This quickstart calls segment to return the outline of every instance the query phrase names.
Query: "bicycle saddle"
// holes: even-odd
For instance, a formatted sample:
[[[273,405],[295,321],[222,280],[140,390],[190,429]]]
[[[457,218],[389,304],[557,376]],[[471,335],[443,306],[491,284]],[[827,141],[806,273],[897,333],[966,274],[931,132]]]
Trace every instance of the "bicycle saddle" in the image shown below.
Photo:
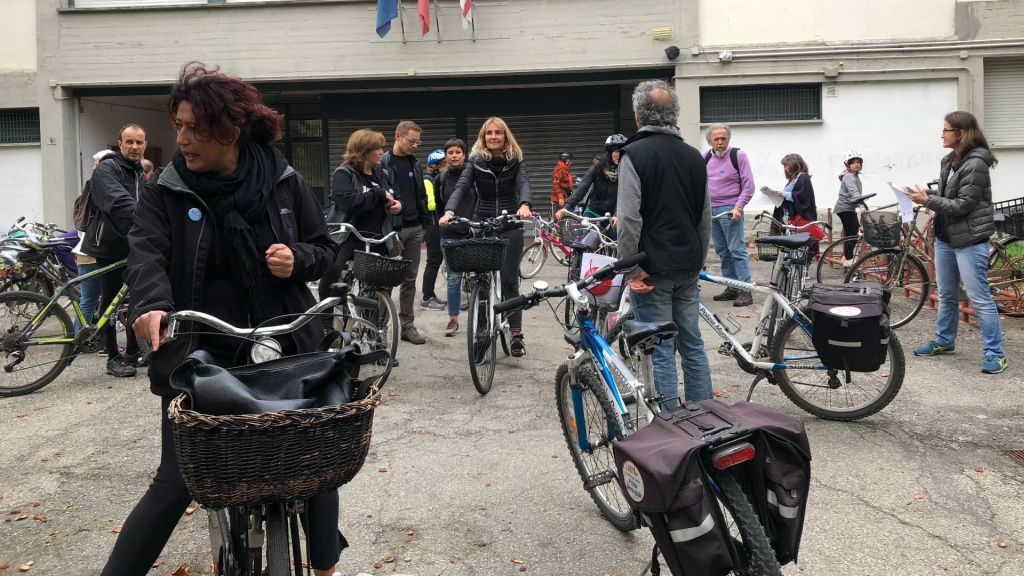
[[[788,249],[798,249],[806,246],[811,243],[811,237],[809,233],[797,233],[797,234],[778,236],[768,236],[755,238],[755,242],[758,244],[770,245]]]
[[[623,323],[622,332],[628,346],[632,347],[649,338],[657,342],[650,342],[655,345],[675,337],[678,332],[676,325],[671,321],[657,323],[651,322],[642,322],[634,320],[630,320]]]

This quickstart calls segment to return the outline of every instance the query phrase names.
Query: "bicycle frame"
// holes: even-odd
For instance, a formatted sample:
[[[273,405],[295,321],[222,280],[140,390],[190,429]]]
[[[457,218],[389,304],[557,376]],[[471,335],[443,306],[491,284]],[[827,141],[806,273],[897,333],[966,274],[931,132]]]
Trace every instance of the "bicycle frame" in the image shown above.
[[[81,309],[78,299],[74,297],[70,298],[72,307],[82,327],[81,332],[77,335],[54,338],[44,338],[24,342],[26,346],[62,344],[85,341],[91,338],[110,323],[121,303],[128,293],[128,285],[124,283],[119,291],[112,300],[95,325],[91,324],[91,319],[87,319]],[[48,303],[39,311],[35,314],[32,320],[22,331],[22,336],[37,328],[53,306],[57,305],[58,300],[69,293],[73,293],[72,288],[85,281],[93,279],[112,271],[126,266],[127,260],[125,259],[83,275],[77,277],[58,287]]]

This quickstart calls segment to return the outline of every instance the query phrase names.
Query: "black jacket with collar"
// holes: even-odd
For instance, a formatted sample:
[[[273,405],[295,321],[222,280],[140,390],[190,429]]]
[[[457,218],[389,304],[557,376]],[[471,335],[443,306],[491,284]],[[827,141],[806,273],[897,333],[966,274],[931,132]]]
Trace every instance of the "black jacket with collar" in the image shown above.
[[[532,207],[532,195],[525,163],[515,159],[508,161],[496,174],[491,168],[487,160],[479,155],[473,155],[469,159],[450,198],[446,201],[445,212],[455,212],[462,203],[465,197],[474,187],[478,195],[473,217],[482,218],[496,217],[504,210],[513,215],[523,203]]]
[[[127,257],[129,250],[127,237],[132,225],[140,192],[144,191],[146,184],[141,164],[130,161],[118,151],[103,158],[91,175],[90,215],[89,224],[83,241],[82,252],[95,258],[111,260],[119,260]]]
[[[128,257],[127,276],[132,300],[131,323],[148,311],[205,310],[208,304],[203,301],[206,274],[212,255],[212,246],[216,238],[215,223],[205,202],[184,184],[173,165],[167,165],[153,193],[142,195],[128,239],[131,250]],[[263,318],[252,318],[252,325],[279,315],[305,311],[316,302],[304,282],[318,279],[335,259],[336,246],[329,236],[321,208],[307,183],[289,165],[278,178],[267,206],[268,219],[277,241],[288,246],[294,255],[293,275],[286,279],[273,278],[257,286],[268,293],[254,296],[261,300]],[[195,337],[183,335],[159,348],[153,356],[149,374],[153,393],[164,396],[176,394],[168,385],[169,374],[194,349]],[[292,334],[292,341],[282,343],[287,353],[314,351],[324,335],[319,322],[312,322]]]
[[[414,165],[414,177],[416,189],[416,201],[420,224],[425,227],[430,226],[431,221],[427,207],[427,202],[426,191],[424,181],[424,172],[423,165],[417,160]],[[396,197],[399,196],[397,182],[398,175],[393,165],[393,155],[392,151],[388,151],[383,155],[381,166],[385,169],[389,176],[392,187],[396,192]],[[403,215],[400,213],[392,216],[392,224],[394,229],[397,230],[401,228],[403,224]],[[400,202],[405,202],[407,199],[399,197]]]

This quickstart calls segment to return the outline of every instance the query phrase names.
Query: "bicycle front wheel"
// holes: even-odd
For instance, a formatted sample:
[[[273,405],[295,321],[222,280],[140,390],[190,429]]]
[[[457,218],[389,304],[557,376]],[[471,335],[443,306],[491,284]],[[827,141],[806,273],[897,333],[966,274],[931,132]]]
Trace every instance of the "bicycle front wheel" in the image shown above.
[[[288,538],[288,524],[284,503],[274,503],[266,506],[266,527],[267,545],[266,549],[267,561],[267,576],[289,576],[291,572],[289,559]]]
[[[931,284],[929,275],[923,263],[914,255],[904,253],[901,249],[892,248],[873,251],[857,260],[849,271],[845,279],[846,283],[855,282],[875,281],[893,293],[889,304],[890,326],[895,329],[909,323],[920,311],[929,297]]]
[[[773,371],[778,386],[791,401],[804,410],[823,419],[843,421],[857,420],[874,414],[886,407],[896,396],[902,385],[905,372],[905,359],[903,350],[895,333],[891,333],[885,362],[875,372],[848,372],[824,368],[814,347],[812,337],[791,317],[781,326],[774,339],[772,362],[788,366]]]
[[[473,291],[468,312],[468,326],[467,335],[468,353],[471,376],[476,389],[481,395],[485,395],[491,390],[496,363],[495,328],[488,287],[477,283]]]
[[[841,283],[847,273],[847,269],[843,267],[842,262],[844,258],[844,247],[847,241],[856,243],[853,253],[855,257],[859,253],[861,241],[860,236],[847,236],[834,241],[821,251],[816,267],[815,280],[820,283]]]
[[[546,253],[543,242],[535,242],[523,251],[520,261],[519,273],[521,278],[528,279],[537,275],[545,263],[547,254]]]
[[[43,313],[49,303],[49,299],[35,292],[0,292],[0,352],[3,364],[0,370],[0,396],[16,396],[30,393],[43,387],[54,380],[74,358],[74,344],[70,342],[51,342],[55,340],[74,338],[73,324],[66,311],[55,304]],[[36,320],[36,326],[21,333]]]
[[[742,487],[729,471],[715,473],[713,477],[718,489],[716,494],[728,514],[726,523],[738,557],[739,565],[734,568],[733,574],[740,576],[782,576],[782,572],[764,528],[755,512],[750,500]]]
[[[998,312],[1012,316],[1024,316],[1024,239],[1012,238],[1003,243],[996,244],[990,254],[988,280]]]
[[[556,397],[559,419],[568,448],[584,486],[605,518],[618,529],[625,532],[639,528],[638,520],[616,480],[616,468],[611,444],[612,440],[624,438],[622,422],[605,385],[590,367],[581,367],[577,373],[577,384],[573,385],[568,365],[564,362],[555,373]]]
[[[380,341],[387,347],[393,362],[395,362],[399,340],[399,321],[397,309],[393,301],[387,293],[379,290],[374,290],[367,294],[360,297],[375,301],[375,305],[355,305],[354,309],[357,316],[377,327]]]

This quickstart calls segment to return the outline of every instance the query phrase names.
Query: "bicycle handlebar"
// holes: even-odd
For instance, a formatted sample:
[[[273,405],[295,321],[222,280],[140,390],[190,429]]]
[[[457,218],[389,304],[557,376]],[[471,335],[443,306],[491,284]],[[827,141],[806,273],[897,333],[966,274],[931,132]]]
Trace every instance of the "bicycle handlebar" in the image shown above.
[[[575,213],[571,211],[566,211],[565,215],[573,219],[582,223],[586,223],[589,222],[594,223],[608,221],[612,220],[613,216],[609,213],[605,213],[605,216],[595,217],[588,217]]]
[[[279,335],[293,332],[330,309],[343,303],[345,299],[337,295],[322,300],[305,312],[298,313],[298,318],[287,324],[274,325],[255,328],[240,328],[223,321],[216,317],[203,312],[192,310],[185,310],[168,313],[164,318],[162,323],[166,323],[166,332],[160,343],[168,342],[176,337],[179,323],[186,321],[198,323],[214,329],[224,334],[252,339]]]
[[[475,221],[462,217],[454,216],[449,220],[449,224],[465,224],[474,229],[483,229],[495,227],[508,223],[521,224],[525,224],[531,222],[528,220],[521,220],[516,215],[504,213],[500,215],[492,218],[487,218],[479,221]]]
[[[362,236],[358,230],[350,224],[346,223],[328,223],[329,227],[337,226],[340,229],[330,232],[331,235],[336,235],[345,232],[353,233],[357,239],[362,242],[368,244],[382,244],[388,241],[392,238],[397,238],[399,234],[395,231],[393,231],[379,239],[373,239]]]
[[[609,279],[621,271],[641,264],[646,260],[647,256],[645,252],[641,252],[631,257],[614,262],[599,269],[580,281],[566,284],[562,286],[542,291],[535,291],[531,293],[520,295],[504,301],[494,304],[493,309],[496,314],[500,314],[517,309],[527,309],[534,306],[544,299],[566,295],[570,286],[579,289],[588,289],[601,282]]]
[[[816,220],[800,226],[796,226],[783,223],[775,218],[766,211],[754,217],[756,223],[755,226],[764,220],[768,220],[772,224],[782,229],[794,232],[802,232],[816,226],[820,226],[824,228],[832,228],[826,223]]]

